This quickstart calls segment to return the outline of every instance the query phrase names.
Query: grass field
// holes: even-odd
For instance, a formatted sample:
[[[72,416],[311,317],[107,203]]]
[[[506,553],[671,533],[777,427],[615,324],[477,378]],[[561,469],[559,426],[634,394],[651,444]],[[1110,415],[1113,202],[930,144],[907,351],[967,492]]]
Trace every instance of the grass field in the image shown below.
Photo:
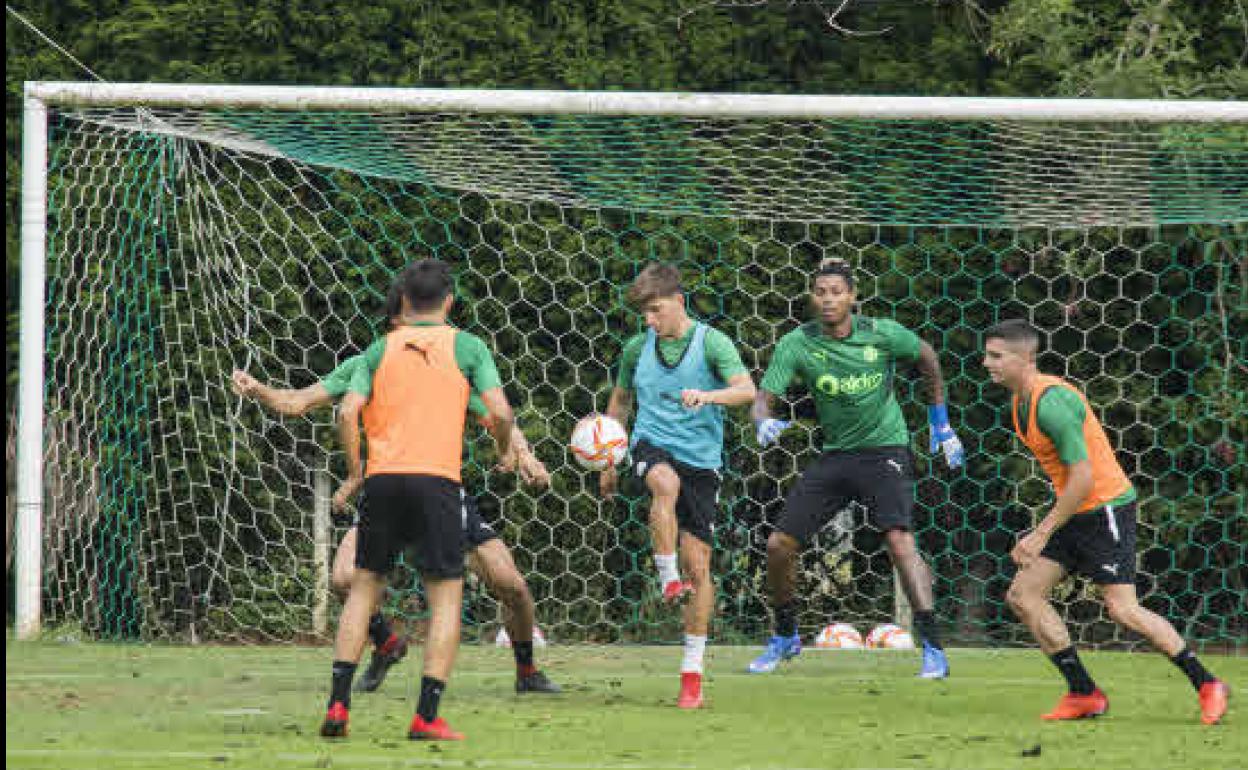
[[[518,699],[512,692],[510,653],[487,647],[465,646],[441,711],[469,740],[461,744],[418,744],[404,738],[415,705],[416,656],[410,656],[377,694],[354,696],[350,739],[332,744],[316,736],[328,687],[330,654],[327,649],[264,647],[185,647],[9,642],[6,648],[6,765],[10,768],[525,768],[531,770],[578,768],[1090,768],[1212,769],[1248,767],[1248,717],[1236,713],[1247,693],[1248,658],[1208,657],[1207,663],[1234,686],[1231,710],[1223,726],[1201,726],[1194,694],[1180,673],[1157,655],[1088,652],[1088,665],[1112,700],[1108,717],[1080,723],[1044,724],[1037,717],[1060,695],[1060,683],[1045,658],[1033,651],[953,650],[953,678],[945,682],[918,681],[912,652],[812,652],[767,678],[741,674],[754,649],[727,646],[710,650],[709,709],[688,714],[674,708],[679,647],[553,647],[540,652],[545,669],[568,689],[564,696]]]

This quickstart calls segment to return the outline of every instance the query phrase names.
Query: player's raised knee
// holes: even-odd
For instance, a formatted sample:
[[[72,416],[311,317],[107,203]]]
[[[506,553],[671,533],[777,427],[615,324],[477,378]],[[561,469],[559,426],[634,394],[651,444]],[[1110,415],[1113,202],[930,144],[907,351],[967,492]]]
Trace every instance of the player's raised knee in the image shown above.
[[[678,498],[681,486],[680,478],[668,464],[661,464],[654,467],[646,476],[646,483],[652,495],[671,498]]]

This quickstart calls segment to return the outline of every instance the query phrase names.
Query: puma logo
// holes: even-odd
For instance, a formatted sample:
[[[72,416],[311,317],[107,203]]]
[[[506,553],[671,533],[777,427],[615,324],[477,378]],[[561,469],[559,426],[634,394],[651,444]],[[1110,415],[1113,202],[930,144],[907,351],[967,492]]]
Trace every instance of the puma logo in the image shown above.
[[[904,470],[901,464],[895,460],[889,458],[886,462],[890,465],[896,470],[898,474],[902,474]]]
[[[410,341],[405,344],[405,349],[414,351],[420,353],[428,364],[429,360],[429,349]]]
[[[1102,569],[1112,575],[1116,576],[1118,571],[1118,564],[1101,564]]]

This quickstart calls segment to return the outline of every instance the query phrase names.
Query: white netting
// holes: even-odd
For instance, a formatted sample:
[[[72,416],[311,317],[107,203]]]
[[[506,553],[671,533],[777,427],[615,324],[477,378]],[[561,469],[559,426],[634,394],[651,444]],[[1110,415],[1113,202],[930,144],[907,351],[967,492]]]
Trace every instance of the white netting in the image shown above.
[[[317,487],[341,473],[329,414],[280,420],[228,393],[228,372],[238,366],[277,386],[306,387],[373,339],[390,276],[411,259],[434,255],[455,263],[461,300],[454,320],[491,342],[522,426],[556,478],[552,490],[534,494],[493,473],[487,437],[471,435],[467,480],[530,580],[542,625],[557,638],[674,639],[675,619],[656,610],[643,499],[604,505],[562,449],[576,419],[603,406],[622,342],[639,326],[622,305],[623,291],[640,266],[653,259],[677,262],[686,274],[693,311],[736,339],[757,379],[777,339],[804,317],[806,276],[819,259],[836,254],[855,263],[866,313],[898,318],[941,350],[951,409],[971,457],[966,473],[948,474],[920,463],[918,537],[937,574],[938,612],[964,640],[1024,639],[1003,601],[1010,542],[1048,492],[1041,483],[1015,484],[1031,467],[1010,437],[978,365],[979,330],[1002,317],[1028,316],[1050,335],[1045,367],[1086,385],[1142,495],[1141,559],[1148,603],[1191,620],[1188,637],[1242,645],[1246,527],[1243,446],[1245,331],[1242,255],[1248,251],[1248,143],[1242,126],[1120,126],[333,114],[112,110],[62,114],[53,128],[50,198],[46,604],[50,622],[75,622],[103,635],[287,639],[313,633],[325,566],[316,557]],[[768,621],[761,588],[767,523],[816,444],[812,429],[795,430],[780,448],[761,452],[735,421],[714,567],[721,580],[719,638],[759,633]],[[853,508],[823,534],[802,563],[803,626],[893,617],[893,577],[877,540]],[[1071,609],[1084,642],[1121,642],[1093,605],[1072,594]],[[494,623],[496,609],[487,596],[471,594],[469,621]],[[901,391],[912,428],[923,426],[917,394],[904,382]]]

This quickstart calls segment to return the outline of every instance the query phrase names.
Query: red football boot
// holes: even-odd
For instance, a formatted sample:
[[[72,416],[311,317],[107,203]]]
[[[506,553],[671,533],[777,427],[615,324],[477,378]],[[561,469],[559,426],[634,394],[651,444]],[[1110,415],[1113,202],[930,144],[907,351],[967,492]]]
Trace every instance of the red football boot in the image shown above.
[[[1204,683],[1199,689],[1199,700],[1201,708],[1201,720],[1203,724],[1211,725],[1219,723],[1226,711],[1230,692],[1228,685],[1220,680],[1215,680]]]
[[[1108,700],[1104,693],[1098,688],[1092,694],[1084,695],[1069,692],[1062,697],[1053,711],[1042,715],[1043,720],[1068,720],[1097,717],[1106,713],[1108,709]]]
[[[336,701],[330,707],[320,729],[320,735],[324,737],[346,737],[348,733],[348,722],[349,716],[347,707],[341,702]]]
[[[427,722],[417,713],[413,718],[409,730],[409,740],[460,741],[465,739],[464,735],[453,730],[451,728],[444,718],[438,717],[431,722]]]
[[[677,705],[680,709],[700,709],[704,703],[702,692],[702,674],[695,672],[681,672],[681,687]]]

